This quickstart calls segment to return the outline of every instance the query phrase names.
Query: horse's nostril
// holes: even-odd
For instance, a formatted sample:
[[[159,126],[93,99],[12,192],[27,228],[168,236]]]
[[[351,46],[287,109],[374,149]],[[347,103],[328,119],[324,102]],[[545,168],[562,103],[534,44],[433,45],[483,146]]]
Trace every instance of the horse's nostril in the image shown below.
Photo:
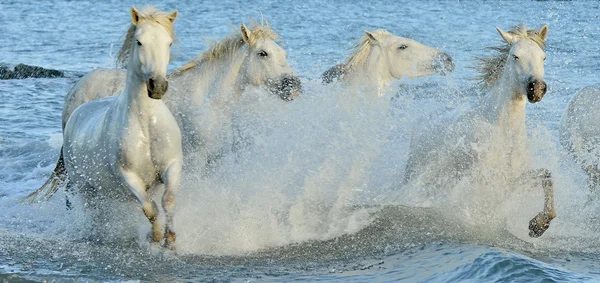
[[[151,77],[148,81],[148,85],[147,86],[149,90],[153,90],[155,87],[155,83],[153,79]]]
[[[295,80],[292,78],[285,78],[284,80],[284,84],[287,86],[295,86],[297,84],[296,80]]]
[[[442,75],[446,75],[450,73],[454,70],[454,62],[452,61],[452,57],[445,53],[440,53],[438,54],[437,54],[432,66],[434,70],[438,72]]]

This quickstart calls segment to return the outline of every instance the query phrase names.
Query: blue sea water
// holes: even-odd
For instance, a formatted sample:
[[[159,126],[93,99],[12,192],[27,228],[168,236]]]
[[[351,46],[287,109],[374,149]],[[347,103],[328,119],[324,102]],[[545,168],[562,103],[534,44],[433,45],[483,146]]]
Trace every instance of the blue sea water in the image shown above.
[[[121,204],[108,226],[111,235],[102,241],[90,240],[88,219],[82,210],[66,211],[62,192],[45,204],[29,205],[18,200],[41,185],[53,169],[62,140],[60,121],[63,98],[80,75],[99,67],[114,67],[114,57],[130,20],[128,7],[147,3],[124,1],[0,1],[0,62],[11,65],[22,63],[67,71],[67,78],[0,81],[0,281],[117,281],[134,280],[179,281],[331,281],[378,282],[397,281],[418,282],[600,282],[600,207],[586,187],[585,175],[558,144],[558,124],[569,98],[581,87],[600,83],[600,2],[507,1],[297,1],[285,3],[269,1],[169,1],[153,4],[164,10],[180,10],[175,29],[180,41],[169,69],[178,67],[208,48],[207,39],[219,39],[250,18],[265,18],[281,36],[291,65],[303,79],[304,95],[287,104],[260,99],[245,101],[267,111],[238,114],[253,140],[254,147],[234,158],[225,158],[214,175],[184,180],[177,211],[178,253],[166,253],[139,240],[146,220],[135,204]],[[502,209],[487,212],[498,216],[491,222],[481,212],[453,207],[416,208],[397,205],[394,201],[408,156],[410,135],[422,122],[441,111],[467,107],[480,97],[473,81],[475,58],[488,54],[486,47],[501,44],[495,26],[505,29],[522,22],[531,28],[549,24],[545,73],[550,90],[541,103],[527,106],[527,122],[534,162],[554,171],[558,217],[539,240],[527,237],[527,222],[543,204],[540,191],[512,192],[497,200]],[[322,86],[317,75],[345,59],[363,31],[383,28],[445,51],[453,57],[457,69],[448,77],[433,76],[403,83],[388,112],[360,105],[352,111],[342,112],[333,94],[335,87]]]

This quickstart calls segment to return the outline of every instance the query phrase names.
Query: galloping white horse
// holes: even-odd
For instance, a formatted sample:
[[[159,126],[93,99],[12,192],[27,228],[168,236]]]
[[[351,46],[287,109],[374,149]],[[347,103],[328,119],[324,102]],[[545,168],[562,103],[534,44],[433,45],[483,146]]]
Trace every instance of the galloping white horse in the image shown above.
[[[157,222],[157,207],[147,194],[147,190],[160,183],[164,184],[165,190],[162,200],[162,207],[166,215],[164,242],[165,247],[173,248],[176,236],[173,227],[173,216],[175,205],[175,192],[179,186],[182,167],[182,150],[180,130],[174,117],[161,99],[168,88],[166,77],[170,48],[174,38],[173,24],[177,15],[177,11],[166,13],[150,7],[141,11],[131,8],[132,24],[128,31],[120,54],[127,58],[127,76],[124,89],[119,96],[106,98],[85,103],[80,106],[73,112],[64,128],[64,140],[62,156],[68,180],[87,196],[99,194],[110,196],[118,195],[124,191],[133,194],[140,203],[146,216],[152,225],[152,241],[160,242],[163,237],[160,226]]]
[[[600,87],[594,86],[589,86],[578,91],[570,101],[563,116],[560,127],[560,140],[562,145],[573,154],[576,161],[588,175],[588,184],[590,191],[596,190],[596,186],[600,183],[600,171],[599,167],[600,155],[600,126],[597,121],[600,121]]]
[[[406,169],[405,182],[409,184],[436,188],[447,187],[462,177],[470,175],[476,162],[484,164],[489,171],[506,172],[511,184],[524,178],[535,178],[541,182],[545,195],[545,205],[543,211],[529,222],[530,237],[539,237],[548,229],[551,220],[556,216],[553,199],[553,188],[550,171],[546,169],[530,170],[525,119],[525,108],[527,99],[530,103],[540,102],[546,92],[547,86],[543,79],[546,54],[543,50],[548,30],[547,26],[543,26],[539,31],[528,30],[522,25],[508,32],[497,29],[507,45],[495,48],[499,55],[486,59],[481,59],[482,65],[481,69],[484,73],[481,77],[483,84],[489,91],[479,104],[456,119],[439,120],[427,129],[421,129],[420,134],[412,138],[410,155]],[[477,133],[490,128],[493,130],[479,135]],[[491,148],[480,150],[491,144]]]
[[[255,25],[249,28],[242,24],[241,29],[215,44],[208,50],[192,61],[175,71],[170,77],[173,83],[173,91],[177,94],[169,96],[167,104],[176,116],[184,133],[184,145],[190,145],[194,153],[209,157],[220,154],[232,146],[233,141],[232,116],[244,91],[250,88],[266,88],[268,92],[277,96],[285,101],[290,101],[298,95],[301,90],[301,82],[289,65],[286,59],[287,52],[274,41],[280,38],[268,25]]]
[[[412,39],[396,36],[385,30],[379,29],[371,32],[365,31],[365,35],[355,47],[353,54],[347,59],[345,64],[336,65],[322,74],[323,83],[329,83],[337,79],[348,85],[367,85],[376,87],[379,96],[383,96],[387,87],[396,80],[407,77],[412,78],[431,75],[439,73],[444,75],[454,71],[454,64],[450,56],[437,49],[422,44]]]

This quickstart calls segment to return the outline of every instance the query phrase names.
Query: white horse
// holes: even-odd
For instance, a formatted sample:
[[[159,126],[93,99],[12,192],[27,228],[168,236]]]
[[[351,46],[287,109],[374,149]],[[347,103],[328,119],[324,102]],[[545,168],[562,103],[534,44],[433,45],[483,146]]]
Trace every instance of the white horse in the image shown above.
[[[268,92],[279,97],[284,101],[290,101],[301,92],[301,82],[287,62],[286,53],[276,42],[279,37],[267,24],[256,24],[249,28],[242,24],[240,31],[234,31],[231,35],[216,43],[208,50],[176,71],[169,77],[170,85],[165,101],[181,128],[186,155],[199,155],[207,160],[220,155],[233,145],[232,117],[243,91],[251,87],[266,88]],[[119,69],[96,69],[81,78],[65,97],[62,116],[63,128],[74,110],[83,103],[102,98],[117,95],[124,89],[127,74]],[[62,150],[57,165],[48,181],[28,197],[31,203],[51,197],[65,180]],[[126,66],[126,57],[120,53],[117,62]]]
[[[147,194],[147,190],[161,183],[166,187],[162,199],[162,207],[166,215],[166,222],[164,234],[164,246],[173,249],[176,237],[173,227],[173,216],[175,205],[175,192],[179,186],[183,160],[180,130],[174,117],[161,99],[168,88],[166,76],[170,54],[170,46],[174,39],[173,23],[177,15],[177,11],[166,13],[150,7],[141,11],[131,8],[132,24],[128,31],[120,54],[128,58],[125,88],[119,96],[105,98],[85,103],[78,107],[69,118],[63,130],[64,140],[62,156],[68,180],[87,196],[102,195],[114,197],[126,192],[131,193],[140,203],[144,213],[152,225],[152,241],[160,242],[163,237],[160,226],[157,222],[157,207]]]
[[[550,221],[556,216],[551,177],[551,173],[548,169],[531,170],[529,166],[529,154],[526,143],[527,137],[525,119],[526,102],[535,103],[540,101],[546,92],[547,86],[543,79],[546,54],[543,50],[548,30],[547,26],[543,26],[539,31],[528,30],[522,25],[508,32],[497,29],[507,45],[495,48],[499,55],[482,60],[482,76],[483,86],[489,90],[483,99],[474,107],[456,119],[437,120],[428,128],[419,130],[419,134],[412,138],[410,154],[405,174],[405,183],[419,186],[439,188],[450,186],[462,177],[474,174],[474,163],[484,164],[487,172],[508,172],[507,177],[511,184],[530,178],[540,179],[545,195],[544,210],[529,222],[530,237],[539,237],[548,229]]]
[[[232,117],[236,108],[241,106],[239,102],[242,95],[248,88],[263,88],[285,101],[290,101],[298,95],[301,90],[301,82],[286,60],[287,52],[274,41],[280,38],[268,25],[255,25],[249,28],[242,24],[241,29],[215,44],[206,52],[174,72],[171,76],[173,90],[176,94],[169,97],[167,104],[176,116],[184,132],[184,141],[187,148],[188,144],[193,152],[207,158],[217,156],[230,149],[233,143]]]
[[[340,80],[346,85],[368,85],[376,88],[379,96],[384,95],[387,87],[395,81],[406,77],[413,78],[432,75],[438,73],[445,75],[454,70],[454,64],[450,56],[437,49],[422,44],[412,39],[396,36],[385,30],[379,29],[371,32],[365,31],[366,35],[361,38],[352,55],[347,59],[345,64],[336,65],[322,74],[323,83],[330,83],[336,80]]]
[[[597,124],[600,119],[600,87],[594,86],[589,86],[578,91],[574,96],[569,103],[561,121],[560,130],[560,139],[561,143],[573,156],[576,161],[588,175],[588,184],[590,191],[594,191],[600,182],[600,171],[599,167],[600,153],[600,125]]]

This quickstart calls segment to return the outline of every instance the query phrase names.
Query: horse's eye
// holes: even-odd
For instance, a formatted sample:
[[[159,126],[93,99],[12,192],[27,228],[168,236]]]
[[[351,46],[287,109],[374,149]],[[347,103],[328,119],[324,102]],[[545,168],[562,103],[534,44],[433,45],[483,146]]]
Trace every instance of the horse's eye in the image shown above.
[[[546,56],[542,59],[545,61],[547,57]]]
[[[513,59],[516,61],[520,60],[519,59],[519,57],[515,55],[513,55]]]
[[[403,50],[409,47],[406,45],[402,45],[398,47],[398,50]]]
[[[173,43],[170,43],[169,47],[171,47]]]
[[[141,42],[140,41],[136,41],[138,46],[142,46]]]
[[[269,54],[265,51],[263,50],[259,52],[258,51],[258,56],[263,57],[267,57],[268,55]]]

